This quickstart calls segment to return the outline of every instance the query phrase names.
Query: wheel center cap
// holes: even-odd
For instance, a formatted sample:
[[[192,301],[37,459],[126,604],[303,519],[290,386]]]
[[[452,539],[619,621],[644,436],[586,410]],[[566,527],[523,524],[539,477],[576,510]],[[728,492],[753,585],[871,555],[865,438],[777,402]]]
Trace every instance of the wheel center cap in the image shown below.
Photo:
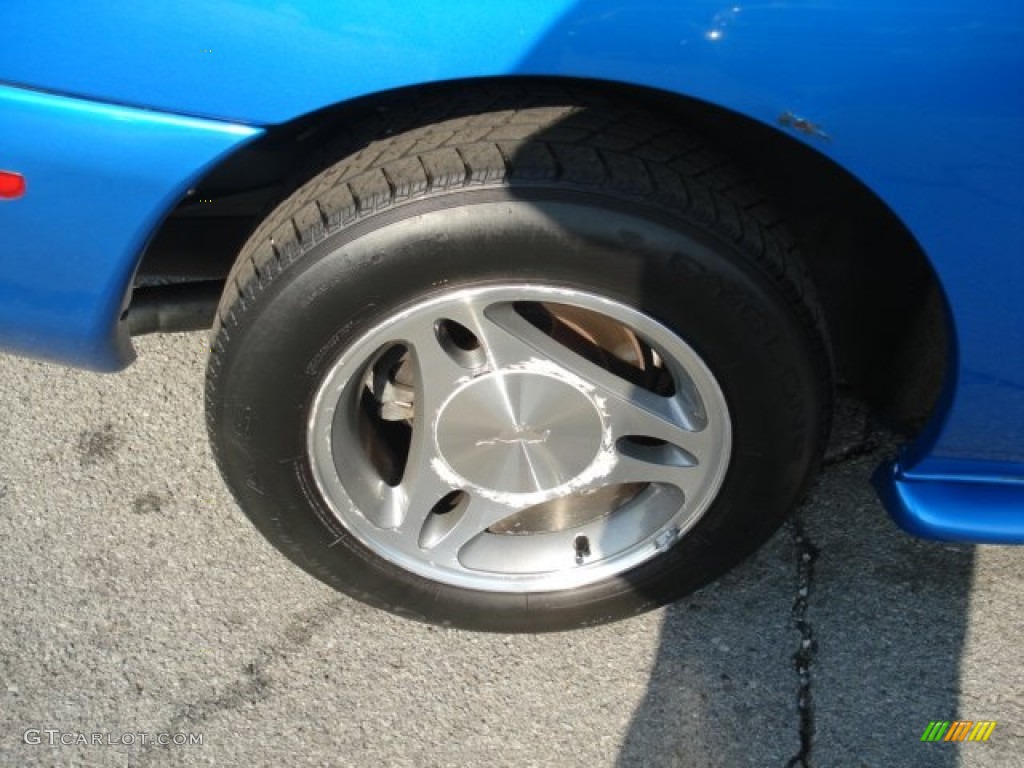
[[[442,408],[437,420],[436,435],[439,450],[444,460],[455,472],[474,485],[502,493],[529,493],[548,490],[568,482],[591,464],[601,447],[602,419],[593,401],[584,393],[564,380],[549,374],[524,371],[499,371],[472,380],[452,396]]]

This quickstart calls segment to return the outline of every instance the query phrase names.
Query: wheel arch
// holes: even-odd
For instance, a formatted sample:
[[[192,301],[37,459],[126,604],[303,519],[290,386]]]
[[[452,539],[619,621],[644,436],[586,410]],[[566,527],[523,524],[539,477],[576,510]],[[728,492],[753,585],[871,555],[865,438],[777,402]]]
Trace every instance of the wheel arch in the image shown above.
[[[374,94],[338,104],[267,129],[264,134],[212,168],[168,216],[154,234],[140,262],[135,284],[142,286],[186,279],[223,280],[246,238],[277,203],[320,170],[390,130],[418,127],[403,123],[406,113],[415,113],[419,121],[457,116],[446,106],[451,94],[472,87],[488,94],[495,109],[522,103],[538,83],[571,85],[575,89],[607,92],[679,122],[732,159],[769,194],[794,231],[822,303],[840,378],[885,421],[908,432],[918,432],[937,407],[952,357],[952,318],[937,277],[920,245],[892,210],[864,184],[822,152],[784,130],[785,124],[769,125],[708,102],[643,86],[573,78],[506,77],[427,84]],[[404,108],[415,101],[417,110]]]

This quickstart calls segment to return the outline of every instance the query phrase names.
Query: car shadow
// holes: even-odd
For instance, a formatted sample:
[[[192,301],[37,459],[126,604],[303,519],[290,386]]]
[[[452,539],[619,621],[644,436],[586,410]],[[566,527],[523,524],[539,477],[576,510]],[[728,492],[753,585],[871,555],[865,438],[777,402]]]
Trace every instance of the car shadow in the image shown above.
[[[957,753],[943,745],[924,744],[919,740],[929,720],[955,718],[974,553],[974,547],[913,540],[895,528],[877,502],[867,481],[881,456],[876,452],[829,467],[796,517],[755,556],[712,585],[667,609],[646,697],[636,711],[617,764],[623,766],[899,765],[940,767],[958,765]]]

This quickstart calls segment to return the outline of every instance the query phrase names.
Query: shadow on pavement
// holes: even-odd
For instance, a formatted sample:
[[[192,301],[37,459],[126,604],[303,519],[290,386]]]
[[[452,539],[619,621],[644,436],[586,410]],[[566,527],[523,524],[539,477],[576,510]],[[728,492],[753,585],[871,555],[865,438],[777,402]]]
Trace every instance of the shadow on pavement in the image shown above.
[[[913,540],[895,528],[875,499],[867,481],[880,453],[830,467],[797,518],[817,555],[813,563],[804,633],[798,631],[793,613],[802,586],[797,565],[803,550],[794,541],[794,527],[788,524],[756,556],[718,582],[668,610],[646,698],[636,712],[618,764],[624,766],[652,765],[651,755],[661,755],[660,766],[701,766],[838,765],[847,766],[955,766],[959,761],[953,745],[921,743],[920,737],[930,719],[956,719],[958,702],[959,660],[964,642],[974,547]],[[803,713],[796,707],[801,687],[795,657],[804,639],[809,639],[809,696]],[[799,739],[802,721],[808,737],[804,746]]]

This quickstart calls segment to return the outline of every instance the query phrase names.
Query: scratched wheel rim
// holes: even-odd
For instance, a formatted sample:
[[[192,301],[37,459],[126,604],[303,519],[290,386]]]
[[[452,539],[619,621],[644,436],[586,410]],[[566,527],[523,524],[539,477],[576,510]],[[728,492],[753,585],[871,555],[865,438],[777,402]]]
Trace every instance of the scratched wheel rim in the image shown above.
[[[666,552],[703,517],[720,489],[731,455],[732,428],[724,393],[703,361],[682,338],[654,319],[622,303],[585,291],[534,284],[508,284],[451,291],[402,308],[358,337],[331,366],[317,392],[308,422],[307,447],[314,480],[332,516],[359,542],[381,558],[431,581],[490,592],[541,592],[579,587],[620,575]]]

